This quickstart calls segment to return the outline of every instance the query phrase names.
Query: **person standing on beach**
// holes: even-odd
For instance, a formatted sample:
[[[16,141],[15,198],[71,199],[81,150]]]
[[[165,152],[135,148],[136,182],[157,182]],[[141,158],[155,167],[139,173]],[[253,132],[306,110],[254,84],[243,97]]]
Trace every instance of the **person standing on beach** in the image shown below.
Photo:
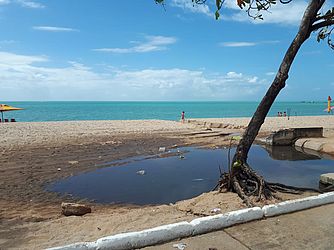
[[[186,112],[182,111],[181,116],[181,122],[184,123],[185,119],[185,113]]]

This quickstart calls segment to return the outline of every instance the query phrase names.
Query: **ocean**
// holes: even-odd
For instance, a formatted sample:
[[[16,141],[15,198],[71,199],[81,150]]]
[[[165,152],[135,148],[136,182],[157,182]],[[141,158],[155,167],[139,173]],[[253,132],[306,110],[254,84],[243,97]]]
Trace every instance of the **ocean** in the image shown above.
[[[185,111],[185,118],[213,118],[236,117],[251,117],[257,108],[258,102],[112,102],[108,101],[90,102],[85,102],[78,101],[76,102],[8,102],[4,103],[17,107],[23,108],[25,110],[8,112],[4,112],[4,118],[14,118],[18,121],[22,122],[35,121],[59,121],[82,120],[135,120],[150,119],[173,120],[179,120],[182,111]],[[324,110],[327,106],[327,102],[275,102],[269,113],[269,116],[277,116],[277,112],[286,112],[293,116],[313,116],[328,115]]]

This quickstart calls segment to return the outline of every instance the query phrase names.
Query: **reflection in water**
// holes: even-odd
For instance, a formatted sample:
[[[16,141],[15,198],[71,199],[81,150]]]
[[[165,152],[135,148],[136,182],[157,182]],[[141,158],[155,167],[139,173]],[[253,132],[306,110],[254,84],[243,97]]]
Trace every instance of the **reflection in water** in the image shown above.
[[[291,161],[310,160],[316,160],[321,158],[320,156],[311,154],[307,154],[297,150],[296,148],[288,146],[265,146],[265,148],[271,158],[277,160],[287,160]]]
[[[214,150],[190,148],[182,148],[184,159],[177,154],[166,158],[147,158],[143,157],[120,166],[107,167],[61,180],[49,186],[47,190],[63,193],[68,193],[81,198],[86,198],[103,203],[161,204],[166,204],[194,197],[204,192],[211,191],[218,181],[219,173],[219,166],[227,172],[227,149]],[[334,165],[332,160],[307,155],[302,156],[299,152],[290,147],[272,148],[269,154],[266,150],[259,146],[253,146],[250,151],[248,161],[254,170],[265,177],[268,182],[279,182],[288,185],[304,187],[318,188],[318,181],[321,174],[334,171]],[[142,169],[144,174],[138,174]],[[234,154],[234,148],[231,153]]]

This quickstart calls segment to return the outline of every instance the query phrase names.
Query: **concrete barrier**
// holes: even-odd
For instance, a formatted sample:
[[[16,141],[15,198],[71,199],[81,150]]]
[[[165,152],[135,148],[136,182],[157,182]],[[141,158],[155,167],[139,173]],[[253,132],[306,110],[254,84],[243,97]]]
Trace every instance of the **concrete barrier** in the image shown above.
[[[316,138],[323,137],[323,128],[321,127],[312,127],[308,128],[295,128],[283,129],[273,133],[267,138],[266,139],[266,143],[273,146],[277,145],[284,146],[289,146],[294,144],[297,139],[302,138]]]
[[[265,217],[270,217],[283,214],[289,213],[306,209],[318,206],[327,204],[332,203],[334,202],[334,192],[330,192],[330,193],[321,194],[317,196],[308,197],[300,199],[282,202],[277,204],[267,205],[262,208]]]
[[[233,225],[261,219],[265,217],[269,217],[288,213],[327,204],[334,203],[334,191],[316,196],[308,197],[301,199],[293,200],[265,206],[263,208],[257,207],[249,208],[217,215],[204,217],[192,220],[191,222],[182,222],[161,226],[146,230],[135,232],[124,233],[101,238],[94,242],[86,242],[76,243],[61,247],[49,248],[51,250],[89,250],[96,249],[101,250],[105,249],[116,250],[140,248],[165,242],[177,239],[196,235],[222,229]]]
[[[100,250],[107,249],[114,250],[133,249],[161,243],[175,239],[185,237],[191,236],[192,234],[193,228],[191,224],[187,222],[181,222],[179,223],[171,224],[157,227],[150,229],[137,232],[128,233],[120,234],[112,236],[102,238],[96,241],[97,249]]]
[[[206,233],[213,231],[222,229],[233,225],[242,223],[263,218],[263,212],[261,208],[257,207],[252,207],[254,208],[249,208],[217,215],[199,218],[192,221],[190,223],[193,227],[193,235],[196,235]]]

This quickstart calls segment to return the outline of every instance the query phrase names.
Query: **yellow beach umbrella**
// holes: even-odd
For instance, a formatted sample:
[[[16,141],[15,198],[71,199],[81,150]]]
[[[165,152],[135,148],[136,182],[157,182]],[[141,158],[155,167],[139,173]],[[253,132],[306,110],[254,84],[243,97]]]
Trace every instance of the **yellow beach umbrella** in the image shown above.
[[[22,108],[19,108],[13,107],[9,105],[4,104],[0,104],[0,111],[2,115],[2,122],[3,120],[3,112],[12,111],[18,110],[22,110]]]

